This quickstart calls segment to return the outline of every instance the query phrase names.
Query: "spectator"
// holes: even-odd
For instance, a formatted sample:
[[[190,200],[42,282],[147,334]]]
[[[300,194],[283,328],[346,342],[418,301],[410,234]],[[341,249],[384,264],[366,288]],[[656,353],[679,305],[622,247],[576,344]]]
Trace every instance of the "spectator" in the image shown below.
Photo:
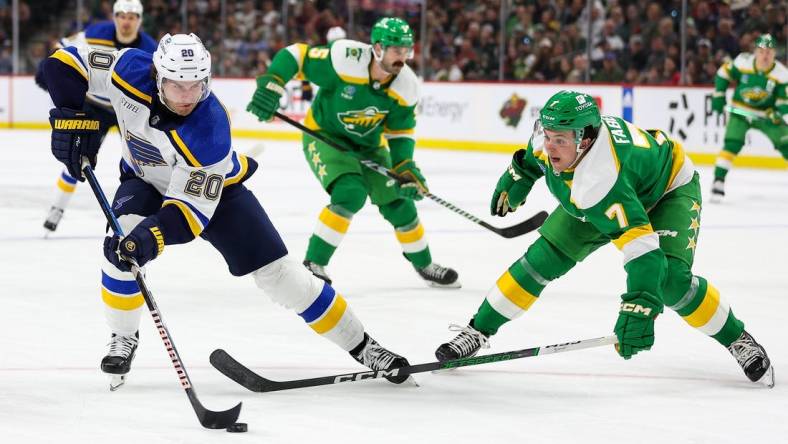
[[[619,66],[617,62],[617,55],[612,52],[608,52],[604,57],[601,69],[596,72],[592,78],[593,82],[616,83],[622,82],[624,79],[624,73]]]

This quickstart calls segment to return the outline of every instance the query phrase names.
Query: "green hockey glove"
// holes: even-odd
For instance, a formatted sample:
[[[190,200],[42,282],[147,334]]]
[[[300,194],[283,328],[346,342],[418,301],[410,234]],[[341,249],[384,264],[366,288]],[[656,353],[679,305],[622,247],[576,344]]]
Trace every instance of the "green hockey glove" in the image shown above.
[[[525,150],[521,149],[514,154],[512,161],[498,181],[491,200],[490,208],[491,214],[503,217],[510,212],[514,212],[524,201],[531,187],[523,179],[522,169],[519,165],[522,158],[525,154]]]
[[[429,192],[425,179],[420,170],[413,159],[405,159],[398,164],[391,170],[395,173],[405,182],[399,185],[399,193],[401,197],[416,200],[420,200],[423,198],[422,193]]]
[[[641,351],[649,350],[654,343],[654,320],[663,309],[663,304],[657,297],[645,292],[630,292],[623,295],[618,318],[614,330],[619,342],[616,346],[619,355],[628,360],[634,355]]]
[[[712,111],[722,114],[726,103],[726,98],[724,90],[721,92],[717,91],[712,97],[711,105]]]
[[[261,121],[270,121],[280,106],[280,98],[285,94],[284,83],[279,77],[272,74],[263,74],[257,78],[257,87],[251,101],[246,109],[257,117]]]

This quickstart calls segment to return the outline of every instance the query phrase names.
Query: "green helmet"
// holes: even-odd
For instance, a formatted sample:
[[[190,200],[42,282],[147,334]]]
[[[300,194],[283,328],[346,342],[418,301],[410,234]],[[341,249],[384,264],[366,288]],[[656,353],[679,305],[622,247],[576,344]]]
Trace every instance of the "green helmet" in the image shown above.
[[[412,48],[414,45],[414,38],[413,33],[409,25],[402,19],[389,17],[385,17],[378,20],[374,25],[371,32],[371,44],[380,43],[385,48],[391,46]]]
[[[587,135],[594,138],[601,124],[600,112],[595,100],[588,94],[572,91],[562,90],[548,99],[545,105],[540,111],[540,118],[541,126],[547,130],[560,131],[574,130],[576,142],[579,143],[586,134],[586,130],[591,132]]]
[[[769,48],[771,49],[776,48],[776,41],[769,33],[760,35],[755,41],[755,48]]]

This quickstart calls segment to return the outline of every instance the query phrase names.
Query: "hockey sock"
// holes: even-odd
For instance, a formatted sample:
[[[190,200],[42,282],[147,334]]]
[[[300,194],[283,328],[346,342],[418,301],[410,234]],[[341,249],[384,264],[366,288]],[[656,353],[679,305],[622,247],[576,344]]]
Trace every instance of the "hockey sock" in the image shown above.
[[[77,184],[77,180],[68,174],[67,170],[63,170],[57,182],[58,191],[54,202],[52,206],[62,209],[65,209],[74,193]]]
[[[665,292],[665,302],[672,302],[668,306],[675,311],[691,326],[714,339],[724,346],[727,347],[740,336],[744,328],[743,322],[737,319],[727,303],[720,295],[719,291],[705,279],[699,276],[692,276],[686,291],[680,298],[672,297]]]
[[[306,259],[319,265],[327,265],[335,251],[343,239],[349,227],[352,217],[364,206],[367,196],[366,189],[362,177],[356,174],[345,174],[336,179],[331,185],[330,190],[331,203],[320,213],[318,222],[314,232],[310,239],[306,255]]]
[[[423,268],[429,265],[432,261],[431,255],[424,231],[424,227],[420,222],[418,218],[414,202],[407,199],[398,199],[393,202],[379,207],[380,212],[386,220],[390,222],[395,229],[395,234],[401,246],[405,256],[416,268]]]
[[[536,301],[542,291],[550,281],[564,274],[576,264],[541,236],[531,246],[523,257],[511,265],[501,276],[493,287],[489,290],[485,299],[473,319],[473,326],[479,331],[489,336],[496,333],[503,324],[520,316]]]

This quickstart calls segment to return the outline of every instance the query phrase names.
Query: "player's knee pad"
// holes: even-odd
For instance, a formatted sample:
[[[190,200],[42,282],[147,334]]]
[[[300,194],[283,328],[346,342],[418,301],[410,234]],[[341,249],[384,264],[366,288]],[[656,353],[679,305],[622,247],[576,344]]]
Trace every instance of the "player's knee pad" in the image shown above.
[[[664,304],[669,307],[677,304],[687,293],[691,285],[693,275],[689,265],[684,261],[673,257],[667,256],[668,269],[667,274],[663,284],[663,296]]]
[[[564,254],[543,237],[540,236],[528,249],[526,253],[520,261],[525,266],[542,277],[544,281],[549,282],[567,273],[577,263]]]
[[[355,174],[346,174],[341,176],[332,184],[330,192],[332,206],[338,206],[350,213],[354,214],[361,210],[366,202],[367,194],[366,188],[362,176]]]
[[[395,227],[401,227],[409,225],[416,221],[418,215],[415,205],[411,199],[398,199],[384,205],[379,206],[379,211],[382,216]]]
[[[253,272],[254,279],[258,287],[264,290],[275,303],[300,313],[307,309],[320,294],[322,290],[324,282],[313,275],[302,265],[285,256]]]

